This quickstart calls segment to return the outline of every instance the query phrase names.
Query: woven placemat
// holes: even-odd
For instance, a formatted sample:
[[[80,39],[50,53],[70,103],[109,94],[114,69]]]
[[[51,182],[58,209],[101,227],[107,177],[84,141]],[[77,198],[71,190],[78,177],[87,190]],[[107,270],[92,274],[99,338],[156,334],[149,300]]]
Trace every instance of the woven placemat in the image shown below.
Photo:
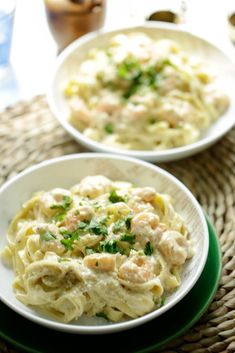
[[[179,352],[202,353],[213,352],[228,353],[235,352],[235,212],[235,129],[233,129],[221,140],[215,145],[206,151],[188,159],[160,165],[179,178],[191,190],[201,204],[213,223],[219,236],[223,259],[223,267],[221,281],[216,295],[208,310],[196,325],[185,334],[169,344],[160,352],[169,353]],[[8,108],[0,114],[0,157],[0,184],[29,166],[47,159],[67,154],[82,152],[86,150],[72,140],[52,116],[49,110],[44,96],[38,96],[27,102],[20,102],[13,106]],[[18,351],[0,339],[0,353],[14,352]]]

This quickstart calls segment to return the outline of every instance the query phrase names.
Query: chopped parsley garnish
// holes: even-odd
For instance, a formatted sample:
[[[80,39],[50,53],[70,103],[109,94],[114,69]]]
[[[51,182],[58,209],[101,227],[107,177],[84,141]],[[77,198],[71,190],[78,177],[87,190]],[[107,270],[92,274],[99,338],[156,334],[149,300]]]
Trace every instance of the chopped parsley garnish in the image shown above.
[[[99,235],[104,235],[104,236],[108,235],[107,225],[106,227],[105,223],[106,219],[101,220],[99,221],[95,219],[92,219],[89,225],[89,230],[91,230],[94,234]]]
[[[134,82],[123,95],[123,98],[127,99],[126,100],[130,98],[130,97],[136,93],[140,86],[141,85],[136,82]]]
[[[101,248],[102,251],[105,252],[113,254],[120,252],[118,253],[122,253],[122,249],[119,248],[116,240],[109,240],[111,241],[106,241],[100,242]]]
[[[90,255],[94,253],[95,253],[94,249],[87,247],[85,249],[86,255]]]
[[[112,190],[110,193],[109,197],[109,201],[113,203],[121,202],[125,202],[124,198],[121,196],[117,194],[116,190]]]
[[[120,219],[114,223],[112,231],[114,232],[112,233],[116,233],[114,234],[121,232],[119,231],[124,231],[126,227],[125,221],[122,219]]]
[[[96,201],[96,202],[93,203],[93,207],[97,210],[101,208],[101,204],[100,203]]]
[[[59,213],[55,215],[54,215],[52,219],[56,222],[60,222],[64,221],[65,217],[66,217],[66,213]]]
[[[154,250],[154,248],[152,244],[151,244],[149,240],[145,245],[145,247],[144,251],[145,255],[149,255],[149,256],[153,254]]]
[[[117,73],[118,77],[119,77],[126,80],[132,80],[137,77],[140,73],[141,69],[140,64],[136,60],[131,58],[127,58],[127,59],[123,61],[121,65],[119,67]]]
[[[125,234],[121,236],[120,240],[123,241],[131,243],[129,244],[134,244],[135,242],[135,235],[127,234]]]
[[[107,217],[102,218],[104,219],[97,219],[93,218],[90,222],[88,221],[80,221],[77,225],[77,230],[79,230],[89,232],[89,231],[94,234],[98,235],[102,235],[106,236],[108,233],[106,223]]]
[[[111,134],[112,134],[114,130],[113,129],[113,124],[111,123],[107,123],[104,128],[106,132],[106,133]]]
[[[62,209],[66,211],[70,210],[72,202],[72,198],[70,196],[64,195],[63,198],[63,202],[60,204],[55,204],[50,207],[52,209]]]
[[[129,215],[125,217],[125,218],[117,220],[114,224],[113,227],[113,233],[118,234],[116,233],[122,232],[126,232],[126,230],[130,230],[131,224],[131,222],[132,216]]]
[[[162,61],[158,61],[153,65],[143,66],[137,61],[133,58],[126,58],[118,68],[117,72],[117,76],[121,79],[129,82],[129,85],[123,95],[123,99],[128,99],[139,90],[139,88],[146,86],[156,89],[157,86],[158,76],[163,70],[165,66],[170,66],[174,67],[174,66],[169,59],[163,59]]]
[[[68,262],[71,260],[68,258],[59,258],[58,261],[59,263],[64,262]]]
[[[73,245],[74,241],[78,240],[79,239],[79,235],[77,231],[72,232],[66,231],[68,230],[64,230],[59,232],[63,235],[64,239],[63,239],[59,242],[65,246],[66,250],[73,250]]]
[[[45,241],[49,241],[57,239],[56,238],[56,236],[50,232],[48,231],[44,232],[46,233],[41,234],[41,239]]]
[[[166,300],[166,296],[162,296],[160,300],[160,307],[161,307],[165,304]]]
[[[183,127],[183,125],[181,124],[177,124],[177,125],[173,127],[177,129],[182,129]]]
[[[73,250],[73,241],[71,239],[67,238],[66,239],[62,239],[61,242],[62,246],[63,244],[64,246],[68,252],[68,250]]]
[[[112,81],[108,81],[106,82],[105,83],[106,87],[110,89],[111,90],[115,90],[116,86],[114,82]]]
[[[126,226],[128,230],[130,229],[131,225],[131,221],[133,217],[131,215],[127,215],[129,216],[126,216],[125,221]]]
[[[80,221],[77,226],[78,229],[83,230],[83,229],[86,230],[87,230],[87,229],[89,225],[89,223],[84,221]]]
[[[152,125],[156,123],[156,119],[154,118],[149,118],[148,122],[151,126]]]
[[[109,320],[107,316],[104,312],[99,312],[101,313],[97,313],[96,316],[99,317],[103,318],[107,320]]]

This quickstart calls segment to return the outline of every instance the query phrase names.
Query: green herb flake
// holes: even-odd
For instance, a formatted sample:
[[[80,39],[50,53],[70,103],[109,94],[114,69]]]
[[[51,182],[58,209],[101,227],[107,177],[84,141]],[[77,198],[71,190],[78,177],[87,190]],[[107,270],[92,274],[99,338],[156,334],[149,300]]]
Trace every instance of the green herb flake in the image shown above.
[[[58,261],[59,263],[66,262],[70,262],[70,259],[68,258],[59,258]]]
[[[49,241],[57,239],[56,238],[56,236],[50,232],[48,231],[42,234],[41,235],[41,239],[45,241]]]
[[[140,85],[136,83],[133,83],[123,95],[123,97],[126,101],[127,100],[133,95],[136,93]]]
[[[55,215],[52,219],[56,222],[60,222],[64,221],[65,217],[66,217],[66,213],[59,213]]]
[[[114,234],[116,234],[122,232],[126,232],[126,230],[130,230],[132,217],[130,214],[122,219],[117,220],[114,224],[112,230]]]
[[[183,127],[183,125],[182,124],[178,124],[174,127],[177,129],[182,129]]]
[[[97,210],[99,210],[101,208],[101,204],[100,203],[96,201],[96,202],[93,203],[93,207]]]
[[[160,299],[160,307],[164,306],[164,305],[166,301],[166,296],[162,296]]]
[[[63,246],[64,244],[64,246],[68,252],[68,250],[73,250],[73,243],[72,239],[68,239],[70,238],[66,239],[63,239],[60,241]]]
[[[87,230],[87,229],[89,225],[89,223],[84,221],[80,221],[77,226],[78,229],[83,230]]]
[[[106,227],[105,223],[107,219],[106,216],[104,219],[100,220],[92,219],[89,225],[89,230],[91,230],[94,234],[99,235],[107,236],[108,234],[107,225]]]
[[[114,132],[113,125],[112,123],[108,123],[104,126],[104,130],[105,130],[107,134],[112,134]]]
[[[97,260],[95,264],[97,268],[99,265]]]
[[[120,219],[119,220],[115,222],[112,229],[113,233],[117,234],[118,233],[124,229],[125,229],[125,224],[124,220]]]
[[[109,196],[109,201],[113,203],[121,202],[125,202],[124,198],[117,194],[116,190],[112,190]]]
[[[63,239],[59,242],[65,246],[66,250],[73,250],[73,245],[74,241],[78,240],[79,239],[79,235],[78,231],[70,232],[67,230],[63,230],[59,232],[63,235],[64,239]]]
[[[131,221],[133,217],[131,215],[127,215],[129,216],[126,216],[125,220],[126,228],[129,230],[131,227]]]
[[[120,252],[118,253],[122,253],[122,249],[119,248],[117,244],[117,241],[115,240],[111,240],[109,241],[104,241],[100,243],[102,251],[105,252],[113,254]]]
[[[72,198],[70,196],[64,195],[63,198],[63,202],[60,204],[55,204],[50,207],[52,209],[62,209],[66,211],[70,210],[72,202]]]
[[[87,247],[86,246],[85,251],[86,255],[90,255],[96,252],[91,248]]]
[[[140,64],[135,59],[131,58],[128,58],[124,60],[118,68],[117,73],[118,77],[122,79],[129,80],[135,79],[138,76],[140,72]]]
[[[109,321],[108,317],[107,316],[104,312],[99,312],[101,313],[97,313],[96,316],[99,317],[103,318]]]
[[[107,81],[106,83],[105,81],[105,86],[111,90],[115,90],[116,87],[114,82],[112,81]]]
[[[154,118],[149,118],[148,122],[150,126],[151,125],[152,125],[156,123],[156,119]]]
[[[119,67],[118,70],[118,76],[121,78],[125,78],[127,76],[128,72],[127,67],[124,65],[123,65]]]
[[[154,248],[152,244],[151,244],[149,240],[145,245],[145,247],[144,251],[145,255],[149,256],[153,254],[154,250]]]
[[[123,241],[131,243],[129,244],[134,244],[135,242],[135,235],[127,234],[125,234],[121,236],[120,240]]]

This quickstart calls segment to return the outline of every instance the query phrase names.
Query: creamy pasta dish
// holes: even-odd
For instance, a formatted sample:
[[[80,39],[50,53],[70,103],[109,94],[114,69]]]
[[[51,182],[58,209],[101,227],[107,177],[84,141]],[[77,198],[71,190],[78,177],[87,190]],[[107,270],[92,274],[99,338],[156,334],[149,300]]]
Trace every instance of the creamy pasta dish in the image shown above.
[[[8,231],[8,244],[3,251],[3,259],[13,267],[15,273],[13,288],[17,299],[25,304],[41,310],[60,321],[66,323],[76,319],[83,315],[92,316],[99,316],[115,322],[139,317],[163,306],[168,294],[181,285],[181,270],[188,259],[194,255],[187,228],[184,221],[174,208],[170,196],[158,193],[153,187],[137,187],[128,182],[113,181],[102,175],[88,176],[69,189],[56,188],[49,191],[39,192],[26,202],[11,222]]]
[[[112,147],[134,150],[163,150],[190,144],[198,140],[202,131],[208,127],[225,112],[229,104],[229,97],[220,90],[216,77],[206,65],[183,51],[175,41],[163,39],[157,41],[152,39],[144,33],[133,33],[128,35],[118,34],[112,38],[106,49],[95,48],[90,50],[87,57],[78,68],[77,75],[65,85],[65,94],[70,110],[70,121],[72,125],[89,138]]]

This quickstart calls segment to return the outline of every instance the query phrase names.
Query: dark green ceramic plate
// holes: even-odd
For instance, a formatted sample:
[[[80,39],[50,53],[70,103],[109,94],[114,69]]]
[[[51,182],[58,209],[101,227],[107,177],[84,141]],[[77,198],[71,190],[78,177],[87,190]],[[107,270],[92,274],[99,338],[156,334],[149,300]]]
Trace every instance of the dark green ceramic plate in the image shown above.
[[[208,307],[212,300],[217,288],[219,282],[221,270],[221,255],[218,240],[215,231],[210,223],[208,222],[209,235],[210,239],[209,252],[208,258],[202,274],[192,290],[179,303],[166,313],[148,323],[124,332],[102,335],[88,335],[72,334],[54,331],[36,324],[20,316],[0,302],[0,337],[26,352],[45,353],[62,353],[70,351],[77,352],[117,352],[140,353],[149,352],[163,346],[171,340],[182,334],[192,326],[198,320]]]

